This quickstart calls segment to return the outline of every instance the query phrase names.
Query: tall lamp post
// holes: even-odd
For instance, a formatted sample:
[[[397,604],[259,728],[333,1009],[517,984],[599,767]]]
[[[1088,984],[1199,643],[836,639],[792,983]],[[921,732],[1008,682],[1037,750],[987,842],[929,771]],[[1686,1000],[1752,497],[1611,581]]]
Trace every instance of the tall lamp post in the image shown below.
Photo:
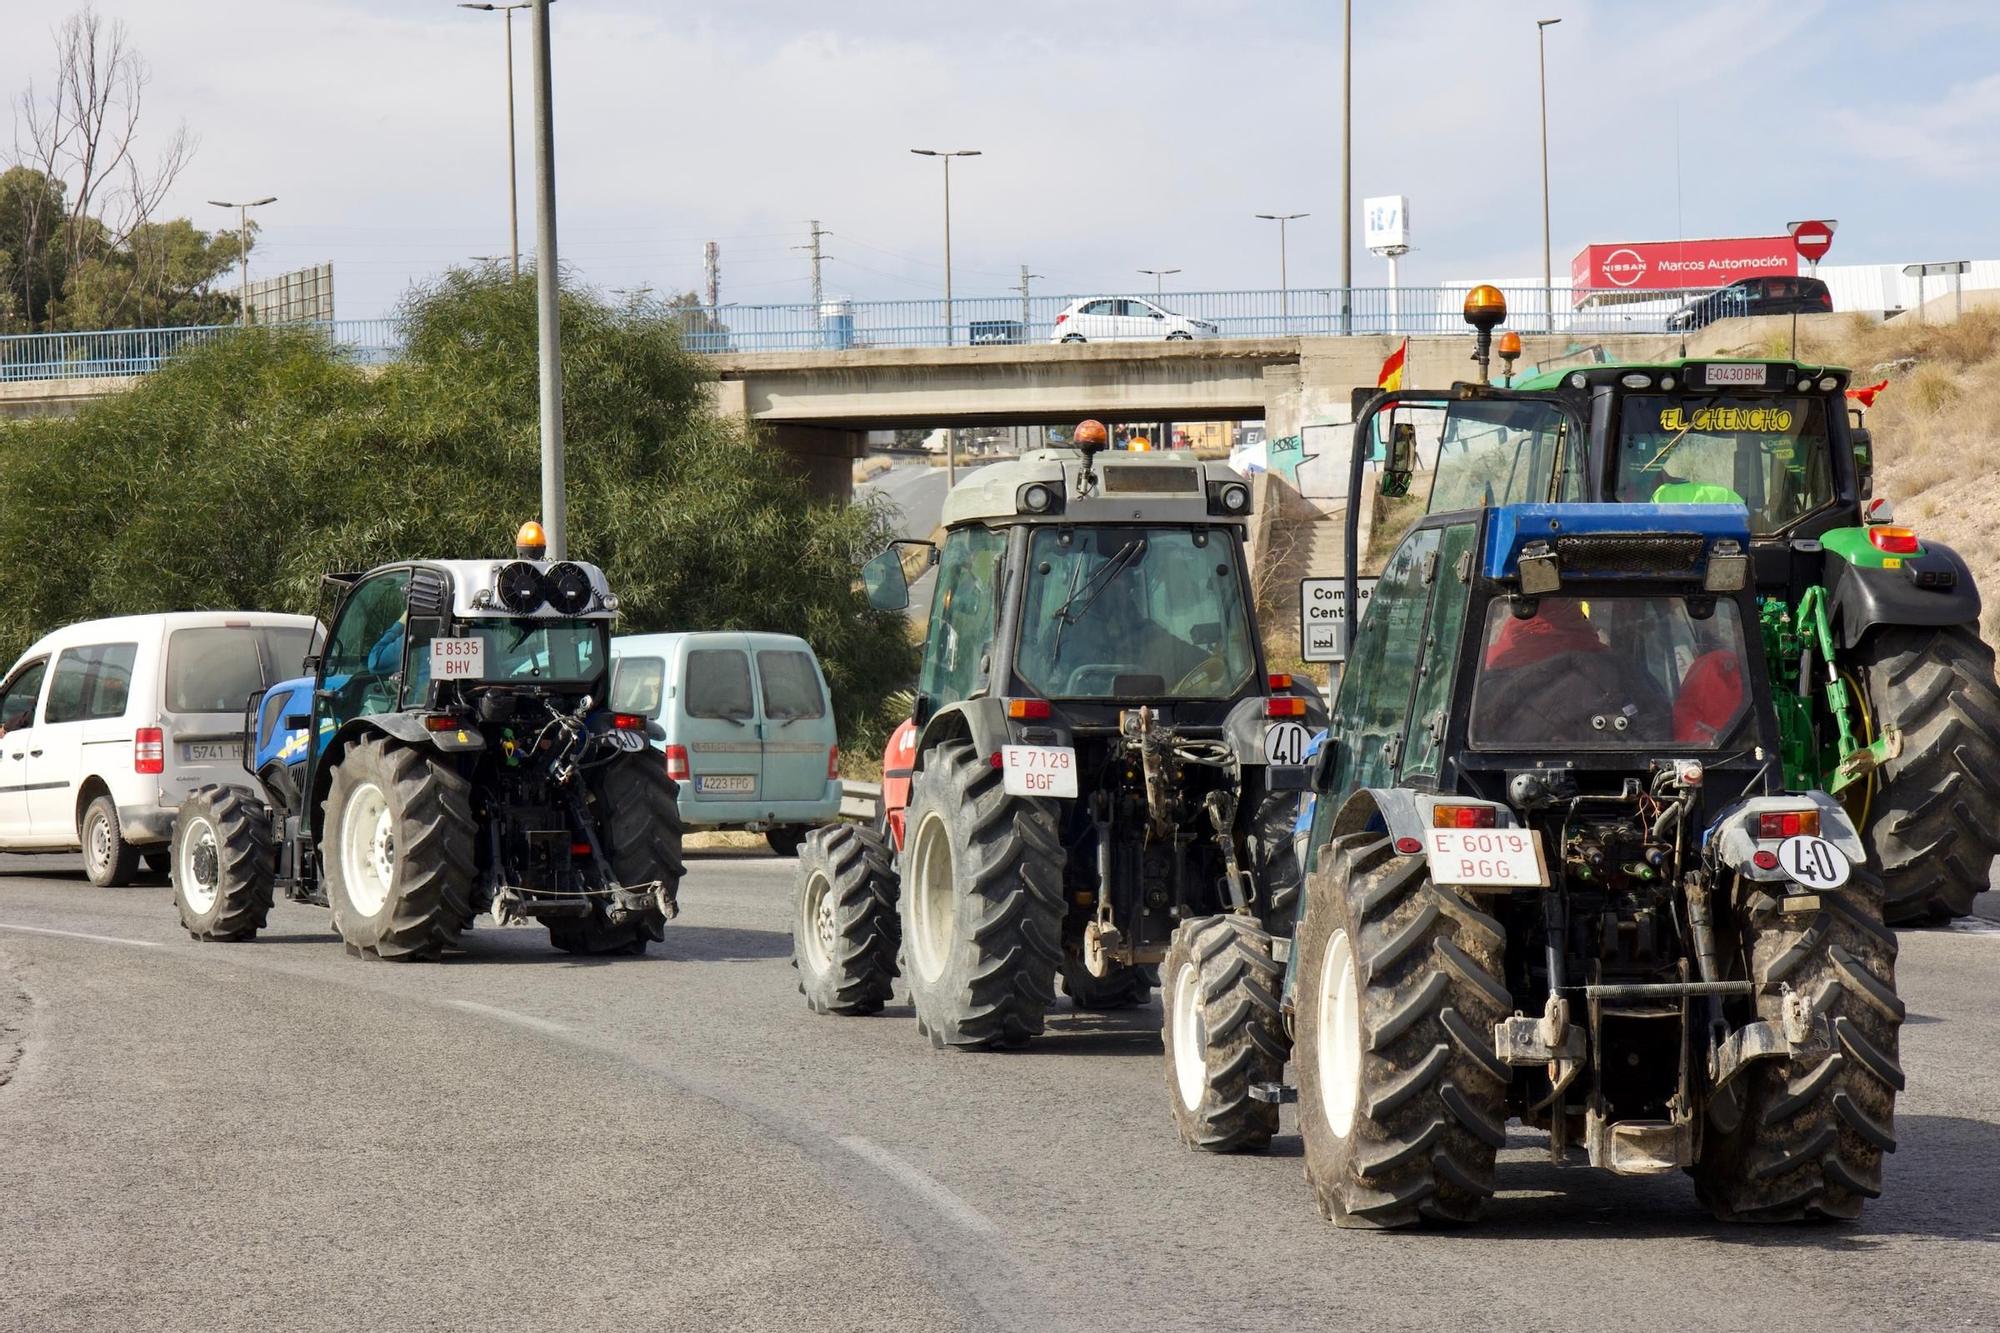
[[[911,152],[916,155],[941,159],[943,165],[944,238],[944,305],[946,346],[954,345],[955,335],[952,308],[950,177],[950,163],[953,158],[977,156],[982,155],[981,150],[936,150],[913,148]]]
[[[1276,221],[1279,225],[1280,237],[1281,309],[1281,322],[1287,325],[1289,320],[1288,299],[1288,270],[1286,228],[1289,221],[1308,217],[1308,213],[1302,212],[1282,215],[1260,214],[1254,216],[1259,219]]]
[[[1143,275],[1154,276],[1156,280],[1156,302],[1163,299],[1163,277],[1183,272],[1180,268],[1173,268],[1161,270],[1143,268],[1136,271]]]
[[[1540,72],[1541,157],[1543,205],[1543,262],[1545,328],[1553,329],[1552,273],[1550,231],[1549,172],[1547,118],[1545,36],[1547,28],[1561,22],[1560,18],[1537,20],[1538,56]]]
[[[1352,333],[1352,260],[1351,225],[1353,216],[1352,177],[1352,0],[1343,0],[1342,136],[1340,249],[1341,253],[1341,297],[1342,333]]]
[[[532,7],[532,0],[520,0],[507,4],[479,3],[460,3],[457,7],[486,12],[502,12],[505,22],[505,56],[506,60],[509,223],[511,274],[516,281],[519,275],[518,207],[513,73],[514,63],[511,29],[512,11]]]
[[[240,278],[239,289],[240,321],[246,327],[249,323],[247,297],[248,253],[249,247],[247,213],[250,208],[266,205],[276,201],[275,195],[254,200],[241,202],[209,200],[210,205],[226,208],[236,208],[239,212],[239,247]]]

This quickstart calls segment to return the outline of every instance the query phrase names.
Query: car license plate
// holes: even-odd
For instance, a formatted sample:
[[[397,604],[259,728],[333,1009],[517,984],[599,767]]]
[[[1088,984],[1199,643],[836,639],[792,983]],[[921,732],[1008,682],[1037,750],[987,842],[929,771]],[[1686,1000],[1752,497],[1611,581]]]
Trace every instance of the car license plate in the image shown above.
[[[182,761],[192,763],[223,762],[235,763],[240,757],[239,744],[228,742],[183,742],[180,748]]]
[[[1549,881],[1537,830],[1527,829],[1432,829],[1426,830],[1425,840],[1432,880],[1440,884],[1489,887],[1546,887]]]
[[[755,791],[755,778],[751,775],[702,775],[695,778],[696,790],[701,793],[749,794]]]
[[[1076,798],[1078,789],[1074,749],[1068,747],[1022,746],[1002,746],[1003,788],[1008,794],[1043,797]]]
[[[1744,386],[1763,387],[1767,380],[1767,366],[1760,364],[1709,364],[1705,366],[1705,383],[1707,387]]]

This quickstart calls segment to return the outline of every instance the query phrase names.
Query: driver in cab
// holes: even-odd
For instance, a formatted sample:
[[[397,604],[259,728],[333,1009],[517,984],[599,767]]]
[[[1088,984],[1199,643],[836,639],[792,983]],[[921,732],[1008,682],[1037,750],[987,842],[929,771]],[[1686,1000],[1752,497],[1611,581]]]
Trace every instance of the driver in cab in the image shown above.
[[[1525,618],[1506,610],[1489,633],[1475,705],[1477,738],[1488,743],[1663,741],[1672,733],[1672,710],[1642,663],[1635,659],[1630,643],[1621,648],[1620,628],[1602,604],[1594,608],[1574,598],[1544,597]]]

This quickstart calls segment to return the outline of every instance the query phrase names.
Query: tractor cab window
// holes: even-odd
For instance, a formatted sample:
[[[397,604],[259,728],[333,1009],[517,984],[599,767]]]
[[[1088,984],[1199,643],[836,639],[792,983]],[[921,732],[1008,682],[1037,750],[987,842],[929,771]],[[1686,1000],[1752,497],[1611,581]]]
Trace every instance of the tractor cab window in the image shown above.
[[[394,569],[366,579],[349,593],[329,638],[322,669],[322,688],[326,693],[322,716],[336,726],[360,716],[389,711],[396,706],[403,667],[408,569]]]
[[[1751,698],[1743,628],[1735,603],[1710,597],[1562,596],[1496,599],[1489,605],[1470,721],[1470,742],[1487,748],[1585,748],[1686,747],[1715,750],[1735,739],[1748,714]]]
[[[1440,513],[1518,503],[1539,503],[1576,500],[1582,498],[1577,433],[1555,403],[1536,401],[1475,401],[1452,402],[1447,409],[1436,449],[1429,512]]]
[[[1435,575],[1441,532],[1436,528],[1422,528],[1407,536],[1394,552],[1359,620],[1334,703],[1332,734],[1337,741],[1331,798],[1318,802],[1328,823],[1315,829],[1314,842],[1321,841],[1333,815],[1348,793],[1364,787],[1389,785],[1394,782],[1423,651],[1430,596],[1425,575]]]
[[[1053,698],[1231,698],[1242,691],[1253,675],[1256,661],[1239,562],[1233,540],[1224,529],[1121,526],[1039,527],[1030,533],[1016,672],[1037,692]]]
[[[971,697],[984,676],[995,631],[999,571],[1006,544],[1004,531],[972,525],[950,532],[941,551],[919,690],[937,707]]]
[[[1635,394],[1624,399],[1618,448],[1617,498],[1620,502],[1744,504],[1753,535],[1773,535],[1832,502],[1833,494],[1828,429],[1823,403],[1817,399],[1713,396],[1690,398]]]
[[[519,685],[589,683],[602,673],[608,654],[607,631],[603,621],[521,619],[469,622],[468,629],[486,642],[484,680]]]

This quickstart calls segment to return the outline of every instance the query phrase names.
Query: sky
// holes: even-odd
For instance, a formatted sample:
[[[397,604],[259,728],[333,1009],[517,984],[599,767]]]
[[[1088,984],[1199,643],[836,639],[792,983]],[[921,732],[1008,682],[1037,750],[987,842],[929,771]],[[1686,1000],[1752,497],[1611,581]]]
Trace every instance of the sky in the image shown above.
[[[1179,268],[1167,291],[1276,287],[1276,228],[1254,213],[1290,213],[1289,278],[1295,288],[1339,281],[1341,26],[1336,0],[724,0],[720,3],[561,0],[552,7],[560,259],[604,292],[698,289],[705,240],[719,242],[723,301],[768,304],[809,299],[808,219],[824,226],[826,294],[863,299],[934,298],[943,286],[940,167],[909,148],[980,149],[951,172],[956,294],[1005,295],[1029,264],[1037,294],[1151,290],[1139,268]],[[1997,257],[2000,237],[2000,0],[1354,0],[1353,176],[1355,285],[1385,283],[1385,264],[1361,248],[1360,200],[1375,193],[1408,195],[1414,248],[1401,264],[1404,284],[1535,278],[1542,267],[1535,19],[1561,17],[1547,33],[1553,267],[1559,278],[1585,243],[1781,233],[1787,219],[1833,217],[1841,223],[1829,264]],[[331,260],[342,319],[388,315],[411,285],[475,257],[507,253],[503,19],[430,0],[98,0],[100,14],[123,21],[152,69],[144,112],[155,135],[185,121],[200,146],[166,205],[210,228],[234,223],[204,200],[269,195],[252,276]],[[3,0],[0,87],[15,97],[47,73],[67,0]],[[527,17],[515,16],[524,250],[533,248]]]

